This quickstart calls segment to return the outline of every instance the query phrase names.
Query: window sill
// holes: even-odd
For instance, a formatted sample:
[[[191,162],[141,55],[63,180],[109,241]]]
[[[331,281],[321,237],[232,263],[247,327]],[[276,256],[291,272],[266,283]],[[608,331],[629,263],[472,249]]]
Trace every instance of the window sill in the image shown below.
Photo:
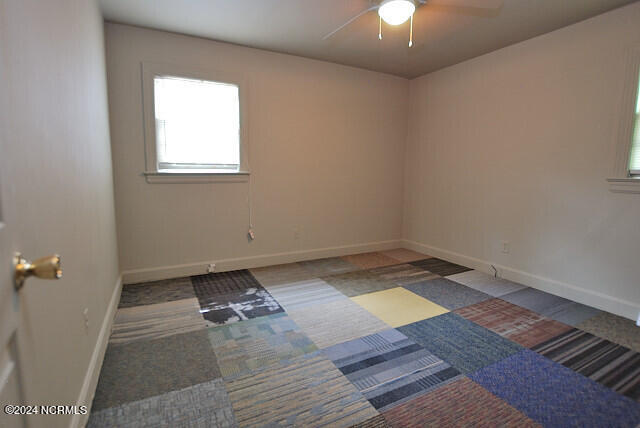
[[[148,183],[152,184],[159,183],[221,183],[230,182],[234,183],[243,182],[248,182],[250,173],[247,171],[239,171],[237,172],[209,173],[195,172],[144,172],[143,175]]]
[[[640,177],[628,177],[624,178],[610,178],[606,180],[609,184],[609,191],[616,193],[631,193],[640,194]]]

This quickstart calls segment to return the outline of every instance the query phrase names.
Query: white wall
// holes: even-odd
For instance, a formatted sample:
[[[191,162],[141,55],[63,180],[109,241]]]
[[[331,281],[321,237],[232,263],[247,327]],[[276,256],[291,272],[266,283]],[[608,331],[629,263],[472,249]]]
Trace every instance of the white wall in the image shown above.
[[[110,113],[120,261],[127,282],[205,271],[205,262],[218,261],[222,270],[341,252],[355,252],[368,248],[393,245],[401,238],[403,193],[403,158],[406,135],[408,80],[333,64],[164,32],[116,24],[106,24],[106,34]],[[148,184],[141,175],[145,168],[140,65],[144,61],[186,65],[196,69],[243,73],[249,80],[249,160],[252,174],[253,220],[257,239],[249,244],[246,238],[248,219],[246,183],[180,184]],[[317,252],[313,250],[347,246],[347,248]],[[299,240],[294,237],[296,227],[300,233]]]
[[[542,289],[634,318],[640,308],[640,195],[610,193],[605,180],[610,176],[615,161],[620,105],[624,83],[627,49],[640,45],[640,2],[413,80],[410,85],[410,114],[406,160],[404,235],[410,246],[485,269],[492,263],[502,265],[502,274]],[[510,242],[510,254],[501,253],[502,240]]]
[[[7,219],[12,235],[11,242],[2,242],[32,259],[56,253],[62,256],[63,278],[58,281],[28,280],[14,304],[19,305],[20,321],[16,337],[26,405],[90,405],[102,359],[103,346],[113,314],[108,303],[118,301],[118,269],[107,99],[103,22],[94,1],[78,0],[50,1],[26,0],[0,1],[1,96],[7,108],[0,125],[3,129],[2,167],[3,185],[3,201],[9,203],[5,211],[15,214]],[[71,416],[28,416],[29,425],[46,427],[69,426]],[[89,324],[86,329],[82,312],[88,308]]]

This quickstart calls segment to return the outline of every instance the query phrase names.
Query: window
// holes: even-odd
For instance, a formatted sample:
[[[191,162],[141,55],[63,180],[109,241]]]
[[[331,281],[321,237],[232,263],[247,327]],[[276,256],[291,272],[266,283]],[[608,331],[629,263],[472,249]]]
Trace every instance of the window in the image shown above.
[[[246,157],[246,117],[243,113],[243,80],[215,72],[203,73],[165,65],[144,63],[143,68],[143,100],[145,116],[146,177],[148,182],[180,182],[235,181],[248,174],[248,165]]]
[[[635,176],[640,175],[640,76],[638,82],[638,88],[636,98],[634,130],[633,132],[629,168],[630,175]]]

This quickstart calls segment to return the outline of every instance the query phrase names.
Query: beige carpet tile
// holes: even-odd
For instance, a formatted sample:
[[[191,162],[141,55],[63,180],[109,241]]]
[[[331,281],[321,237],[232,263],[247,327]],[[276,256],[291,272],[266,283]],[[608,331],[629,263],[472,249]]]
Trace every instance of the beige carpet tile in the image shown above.
[[[640,328],[631,320],[606,312],[602,312],[595,316],[578,324],[577,327],[592,334],[606,339],[610,341],[627,347],[637,352],[640,352]]]
[[[380,253],[384,255],[392,258],[397,260],[401,262],[408,262],[420,260],[430,258],[431,256],[417,252],[412,250],[400,248],[390,250],[380,251]]]
[[[352,264],[357,266],[362,269],[367,269],[398,264],[399,262],[398,260],[390,257],[378,252],[370,252],[368,253],[364,253],[352,255],[345,256],[341,257],[348,262]]]

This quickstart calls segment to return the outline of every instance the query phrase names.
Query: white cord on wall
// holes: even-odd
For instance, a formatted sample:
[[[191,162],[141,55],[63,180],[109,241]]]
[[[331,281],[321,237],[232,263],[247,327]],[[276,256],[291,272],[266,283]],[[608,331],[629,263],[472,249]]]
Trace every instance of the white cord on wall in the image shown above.
[[[248,212],[249,222],[249,226],[247,234],[249,240],[251,241],[255,239],[255,235],[253,229],[252,215],[251,190],[251,174],[248,175],[247,198]]]

